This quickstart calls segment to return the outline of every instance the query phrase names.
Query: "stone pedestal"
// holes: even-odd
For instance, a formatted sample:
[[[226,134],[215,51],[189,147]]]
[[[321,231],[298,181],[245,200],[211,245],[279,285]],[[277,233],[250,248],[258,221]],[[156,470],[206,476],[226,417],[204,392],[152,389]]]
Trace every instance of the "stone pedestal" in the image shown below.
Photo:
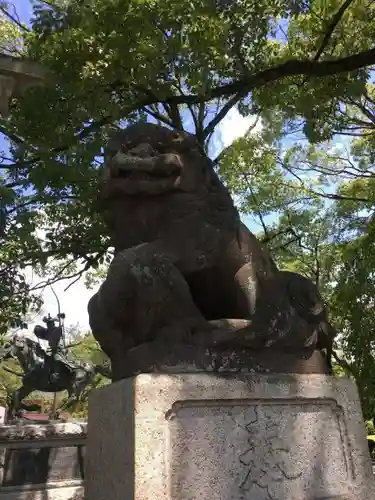
[[[150,374],[124,380],[94,391],[90,397],[86,463],[86,500],[335,500],[374,500],[375,487],[357,390],[352,381],[321,375],[221,374],[196,373],[171,375]]]

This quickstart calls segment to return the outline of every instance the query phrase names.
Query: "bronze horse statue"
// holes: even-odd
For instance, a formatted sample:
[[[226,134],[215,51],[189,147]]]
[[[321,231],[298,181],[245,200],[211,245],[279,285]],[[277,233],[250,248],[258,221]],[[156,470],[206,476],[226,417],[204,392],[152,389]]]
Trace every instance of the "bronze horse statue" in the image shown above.
[[[26,337],[16,334],[6,346],[0,348],[0,362],[9,359],[17,359],[23,370],[22,379],[22,386],[13,392],[10,399],[8,411],[8,419],[22,416],[22,410],[27,410],[31,408],[21,402],[34,390],[53,393],[67,390],[68,398],[58,411],[62,411],[74,401],[79,402],[83,394],[85,387],[92,383],[97,372],[111,379],[109,371],[106,367],[85,362],[77,361],[73,363],[66,358],[62,353],[57,357],[50,355],[36,342]]]

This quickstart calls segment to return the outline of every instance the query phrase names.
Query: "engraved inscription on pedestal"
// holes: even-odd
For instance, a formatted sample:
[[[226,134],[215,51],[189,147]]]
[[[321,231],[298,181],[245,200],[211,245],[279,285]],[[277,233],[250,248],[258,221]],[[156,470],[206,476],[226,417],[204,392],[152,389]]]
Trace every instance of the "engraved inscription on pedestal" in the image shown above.
[[[316,500],[334,497],[344,498],[349,492],[349,485],[353,478],[353,473],[342,410],[333,400],[289,401],[285,400],[205,401],[176,403],[169,413],[169,434],[168,438],[170,469],[169,484],[172,499],[197,500],[208,498],[215,500]]]
[[[2,486],[21,486],[33,484],[44,484],[57,481],[72,480],[76,479],[81,480],[84,476],[84,446],[80,445],[79,446],[61,447],[51,447],[47,446],[38,448],[7,448],[5,456]]]

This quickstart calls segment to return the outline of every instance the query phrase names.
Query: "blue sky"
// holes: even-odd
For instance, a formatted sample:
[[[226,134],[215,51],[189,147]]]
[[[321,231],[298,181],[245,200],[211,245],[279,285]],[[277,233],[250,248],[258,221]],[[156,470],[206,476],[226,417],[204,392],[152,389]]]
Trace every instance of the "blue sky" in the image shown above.
[[[33,3],[28,0],[12,0],[12,2],[11,2],[15,7],[20,19],[24,24],[28,24],[32,14],[32,4]]]

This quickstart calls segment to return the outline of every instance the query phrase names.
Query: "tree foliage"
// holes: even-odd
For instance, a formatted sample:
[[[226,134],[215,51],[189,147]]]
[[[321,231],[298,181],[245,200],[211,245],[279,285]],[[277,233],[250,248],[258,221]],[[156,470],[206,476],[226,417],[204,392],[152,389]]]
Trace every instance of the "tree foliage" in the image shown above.
[[[70,346],[70,358],[73,360],[89,362],[95,365],[109,366],[109,361],[106,355],[101,350],[99,345],[91,334],[86,332],[81,332],[74,328],[67,332],[68,341]],[[97,374],[94,379],[93,384],[86,387],[78,403],[74,402],[66,409],[76,417],[83,418],[87,417],[88,405],[88,398],[89,394],[94,388],[98,388],[107,384],[111,381],[100,374]],[[64,398],[61,403],[64,404]]]
[[[375,400],[374,301],[375,194],[372,120],[374,115],[370,108],[366,108],[366,118],[357,111],[355,120],[368,120],[366,126],[362,123],[362,133],[348,138],[345,134],[332,141],[313,144],[294,130],[292,135],[294,144],[290,146],[291,141],[280,140],[281,128],[272,129],[271,124],[265,126],[259,133],[237,140],[231,149],[221,155],[220,170],[238,200],[242,212],[255,218],[259,228],[259,237],[268,245],[280,267],[299,272],[313,280],[319,287],[329,307],[332,321],[339,333],[336,344],[336,360],[344,373],[355,378],[358,385],[366,417],[373,417],[375,410]],[[369,83],[365,92],[370,96],[373,91],[373,85]],[[360,105],[363,100],[356,100],[355,104]]]

